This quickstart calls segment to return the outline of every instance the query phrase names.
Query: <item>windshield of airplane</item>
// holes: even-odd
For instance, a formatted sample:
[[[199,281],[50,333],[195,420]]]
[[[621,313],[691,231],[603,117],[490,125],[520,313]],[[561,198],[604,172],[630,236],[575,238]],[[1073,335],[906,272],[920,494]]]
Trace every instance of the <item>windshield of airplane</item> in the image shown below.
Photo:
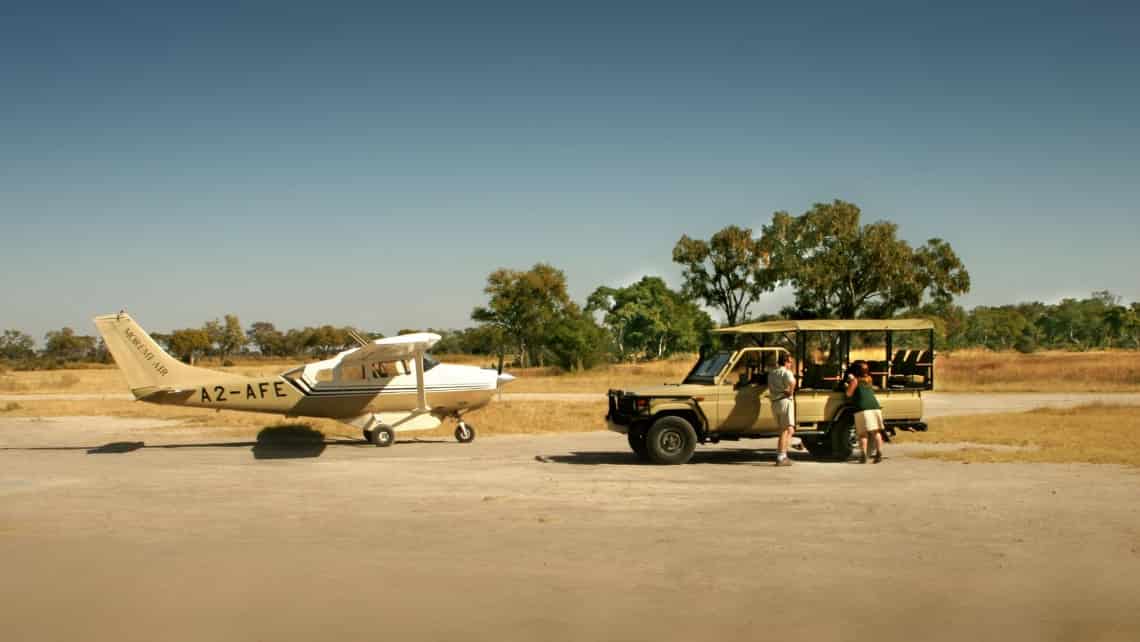
[[[723,369],[732,356],[732,352],[726,351],[722,351],[707,355],[702,359],[698,363],[686,378],[684,383],[711,383],[715,378]]]

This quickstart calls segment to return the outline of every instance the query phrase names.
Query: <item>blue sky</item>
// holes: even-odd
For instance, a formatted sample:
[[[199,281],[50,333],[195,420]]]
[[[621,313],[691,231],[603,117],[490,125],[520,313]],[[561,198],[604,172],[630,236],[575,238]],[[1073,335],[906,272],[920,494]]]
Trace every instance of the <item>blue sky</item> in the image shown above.
[[[1055,299],[1106,289],[1139,300],[1140,50],[1134,32],[1140,13],[1134,4],[864,3],[539,3],[187,3],[183,6],[44,2],[0,9],[0,327],[17,327],[36,335],[67,324],[90,332],[89,316],[126,307],[147,327],[170,330],[234,311],[245,323],[268,319],[283,327],[333,322],[392,333],[400,327],[466,327],[489,271],[547,261],[566,271],[573,296],[582,301],[598,284],[623,285],[648,272],[680,284],[670,251],[680,234],[705,237],[728,223],[760,228],[776,209],[800,214],[814,202],[840,198],[860,204],[867,220],[890,219],[916,245],[935,235],[949,240],[969,267],[975,284],[964,305]],[[772,312],[789,298],[776,292],[754,311]]]

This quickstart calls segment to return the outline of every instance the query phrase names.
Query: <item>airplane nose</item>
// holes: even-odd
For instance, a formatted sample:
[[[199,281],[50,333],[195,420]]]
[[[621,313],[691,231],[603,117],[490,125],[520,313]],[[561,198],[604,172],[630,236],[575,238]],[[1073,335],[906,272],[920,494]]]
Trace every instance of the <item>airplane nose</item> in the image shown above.
[[[498,384],[500,387],[515,380],[517,378],[512,375],[505,373],[500,373],[497,378]]]

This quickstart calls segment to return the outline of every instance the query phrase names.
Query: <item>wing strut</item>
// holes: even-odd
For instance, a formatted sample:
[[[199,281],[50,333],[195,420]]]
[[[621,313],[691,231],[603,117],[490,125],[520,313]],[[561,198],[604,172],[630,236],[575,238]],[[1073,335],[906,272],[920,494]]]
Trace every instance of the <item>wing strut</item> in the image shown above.
[[[413,412],[420,414],[429,412],[430,408],[427,404],[424,377],[425,373],[424,364],[424,351],[422,348],[415,351],[415,362],[417,382],[417,407]]]

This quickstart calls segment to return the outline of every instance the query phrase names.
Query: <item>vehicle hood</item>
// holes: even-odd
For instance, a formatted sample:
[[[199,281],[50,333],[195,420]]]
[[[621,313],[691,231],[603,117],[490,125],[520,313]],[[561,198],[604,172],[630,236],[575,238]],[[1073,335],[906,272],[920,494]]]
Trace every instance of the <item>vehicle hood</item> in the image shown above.
[[[671,384],[673,385],[649,386],[641,386],[625,390],[626,394],[634,394],[638,396],[651,397],[701,396],[715,390],[715,386],[698,384]]]

